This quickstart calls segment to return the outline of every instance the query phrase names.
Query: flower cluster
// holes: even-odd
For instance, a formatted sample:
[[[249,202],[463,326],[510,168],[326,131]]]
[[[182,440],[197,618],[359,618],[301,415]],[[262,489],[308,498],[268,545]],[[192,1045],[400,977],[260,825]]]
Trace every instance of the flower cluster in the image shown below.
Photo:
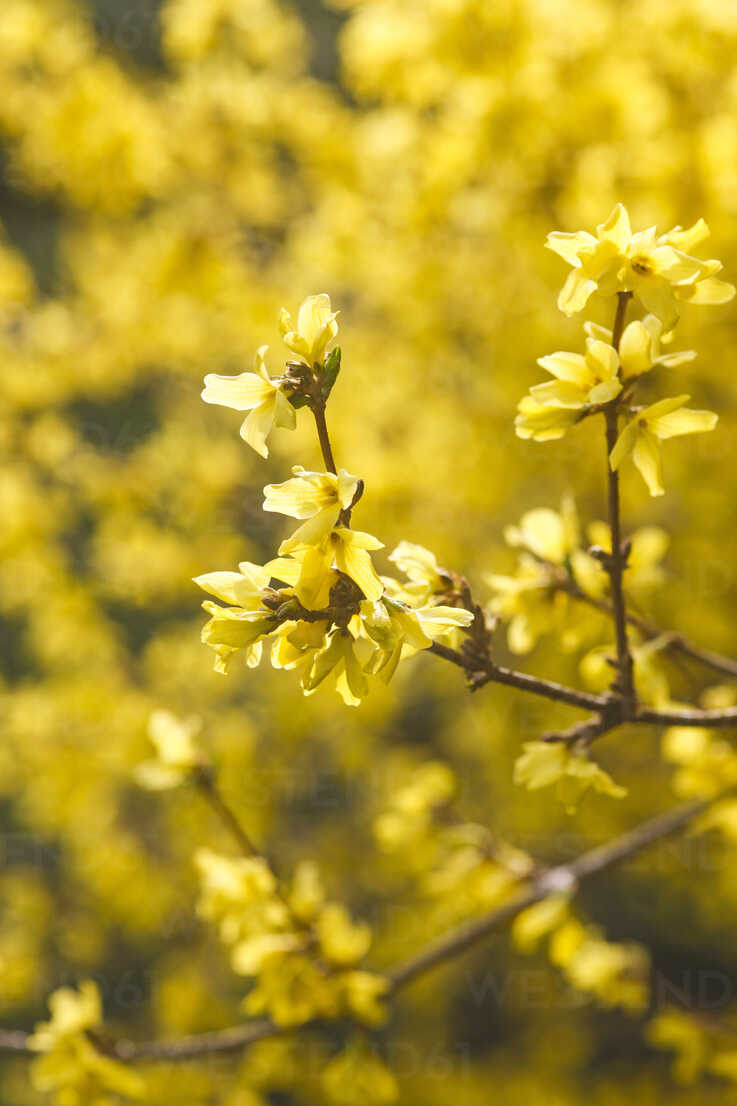
[[[211,617],[203,630],[203,639],[216,653],[216,668],[224,673],[235,654],[242,653],[248,666],[259,665],[267,638],[273,667],[299,670],[304,694],[311,693],[330,675],[345,703],[355,705],[367,694],[369,676],[389,680],[402,659],[471,624],[474,613],[462,607],[450,575],[442,571],[429,551],[402,542],[390,557],[407,576],[404,582],[378,575],[370,554],[383,546],[375,536],[351,527],[352,512],[363,493],[363,481],[342,468],[335,470],[325,417],[325,407],[340,370],[341,350],[327,348],[337,335],[336,315],[326,294],[310,296],[300,307],[295,328],[288,312],[282,310],[281,329],[285,345],[297,359],[288,361],[283,377],[270,378],[265,367],[266,346],[257,351],[257,371],[233,377],[206,376],[203,400],[249,412],[240,434],[261,456],[267,456],[266,437],[274,426],[294,427],[296,410],[305,406],[313,413],[327,471],[310,471],[294,465],[292,479],[265,487],[263,509],[297,519],[301,524],[280,544],[277,557],[263,566],[245,562],[236,571],[220,571],[198,576],[194,582],[219,601],[202,604]]]
[[[600,1004],[607,1007],[619,1006],[634,1013],[640,1013],[647,1007],[649,996],[648,978],[650,967],[648,954],[640,944],[609,942],[597,926],[583,923],[571,915],[568,898],[563,894],[553,894],[519,914],[512,927],[512,937],[521,952],[532,953],[543,939],[547,940],[549,958],[577,991],[589,995]]]
[[[489,573],[484,577],[493,592],[488,609],[505,625],[508,648],[519,655],[529,653],[543,636],[554,633],[563,651],[571,651],[598,637],[605,620],[600,604],[608,598],[611,583],[600,559],[612,550],[608,523],[593,520],[583,531],[574,500],[568,495],[563,497],[560,509],[538,508],[526,512],[517,526],[508,526],[504,532],[505,543],[517,551],[517,561],[513,574]],[[628,587],[634,598],[641,599],[665,579],[661,562],[670,542],[665,531],[655,526],[643,526],[631,535],[628,561]]]
[[[519,404],[515,427],[520,438],[544,441],[561,438],[579,421],[601,411],[612,418],[619,434],[608,454],[613,471],[630,455],[653,497],[664,493],[660,442],[672,437],[712,430],[718,420],[715,413],[686,408],[689,395],[663,398],[645,406],[634,405],[634,396],[639,380],[656,368],[673,368],[695,357],[694,352],[662,353],[662,345],[671,342],[682,302],[698,304],[722,304],[734,297],[735,287],[715,277],[722,265],[716,260],[701,261],[687,253],[710,233],[703,219],[687,230],[678,228],[658,237],[655,227],[633,234],[626,209],[619,203],[606,221],[598,227],[596,237],[586,232],[549,234],[546,244],[573,267],[557,300],[561,310],[569,315],[582,311],[594,291],[603,296],[618,296],[617,322],[612,332],[589,321],[585,325],[585,354],[562,351],[540,358],[538,363],[555,379],[532,387]],[[628,303],[634,297],[648,314],[623,326]]]
[[[467,916],[480,909],[487,909],[506,898],[532,871],[533,861],[526,853],[496,838],[486,826],[466,821],[456,814],[453,803],[458,786],[455,776],[446,763],[431,761],[418,765],[408,780],[393,790],[374,824],[374,836],[383,853],[402,859],[403,870],[411,872],[425,909],[432,903],[446,925],[453,918]]]
[[[347,1015],[368,1026],[379,1025],[386,1018],[382,998],[388,993],[388,981],[380,975],[357,968],[371,944],[371,930],[367,924],[353,921],[344,905],[327,900],[317,867],[309,861],[298,865],[289,888],[283,891],[264,857],[231,858],[202,847],[194,857],[201,879],[200,916],[218,926],[220,937],[230,949],[233,970],[254,982],[243,1004],[250,1014],[267,1014],[278,1026],[289,1027],[320,1017],[332,1018]]]
[[[42,1092],[55,1092],[58,1102],[64,1106],[86,1106],[92,1102],[104,1106],[120,1100],[119,1096],[136,1099],[141,1097],[144,1087],[143,1080],[127,1066],[105,1055],[95,1042],[95,1033],[102,1027],[102,1008],[99,990],[94,982],[88,980],[81,983],[78,992],[63,986],[49,997],[51,1020],[38,1024],[29,1042],[30,1047],[41,1055],[33,1064],[31,1077],[34,1088]]]

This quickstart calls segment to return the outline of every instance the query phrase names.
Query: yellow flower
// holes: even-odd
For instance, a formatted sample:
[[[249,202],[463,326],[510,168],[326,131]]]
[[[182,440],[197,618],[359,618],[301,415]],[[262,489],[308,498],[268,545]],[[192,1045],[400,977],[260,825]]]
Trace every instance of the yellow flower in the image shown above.
[[[342,973],[338,978],[343,994],[343,1000],[348,1013],[360,1022],[371,1027],[380,1025],[387,1019],[387,1010],[383,1000],[391,990],[389,980],[372,972],[356,970]]]
[[[572,985],[578,990],[593,995],[603,1006],[621,1006],[634,1012],[641,1012],[648,1002],[649,956],[642,946],[632,943],[616,943],[607,941],[595,925],[585,926],[572,917],[555,931],[550,943],[550,960],[563,971]]]
[[[384,682],[389,682],[401,658],[430,647],[435,640],[447,635],[458,628],[468,626],[473,620],[473,613],[461,608],[427,605],[419,607],[410,607],[394,597],[384,594],[379,602],[365,602],[361,604],[360,611],[363,630],[378,647],[370,666],[372,674],[380,674]]]
[[[696,357],[696,351],[688,350],[670,354],[661,352],[661,344],[668,337],[663,335],[663,323],[655,315],[649,314],[644,319],[631,322],[625,329],[620,340],[618,351],[622,377],[624,381],[639,376],[656,366],[672,368],[692,360]],[[591,322],[585,322],[584,329],[589,336],[610,344],[612,339],[612,331]]]
[[[200,848],[193,857],[201,880],[201,895],[198,905],[198,913],[205,919],[218,925],[221,939],[231,946],[252,937],[286,930],[289,922],[288,910],[277,894],[277,882],[266,861],[261,857],[243,857],[233,858],[220,855],[206,848]]]
[[[580,546],[580,530],[575,504],[569,495],[562,500],[561,511],[557,512],[549,508],[538,508],[527,512],[522,517],[518,526],[507,526],[504,531],[504,539],[511,547],[521,547],[528,550],[540,559],[558,565],[563,565],[567,558]]]
[[[82,1033],[89,1029],[97,1028],[102,1022],[102,1009],[99,991],[96,984],[90,980],[85,980],[80,984],[78,992],[68,987],[63,987],[53,992],[48,1001],[52,1020],[37,1024],[34,1034],[28,1042],[33,1050],[44,1052],[49,1051],[65,1037]]]
[[[51,1020],[38,1024],[29,1041],[31,1049],[44,1054],[32,1064],[31,1077],[34,1088],[41,1092],[59,1091],[58,1101],[73,1106],[94,1102],[106,1106],[113,1101],[107,1094],[137,1098],[142,1095],[144,1088],[140,1077],[124,1065],[103,1055],[95,1047],[88,1034],[102,1026],[102,1010],[99,992],[95,982],[87,980],[81,983],[78,992],[63,986],[49,997]]]
[[[315,930],[322,955],[329,963],[345,967],[352,966],[362,959],[367,952],[371,942],[371,929],[366,923],[354,923],[345,907],[338,903],[327,903],[321,911],[316,921]]]
[[[526,440],[547,441],[561,439],[580,419],[580,410],[573,408],[568,408],[540,403],[529,394],[521,399],[518,405],[518,412],[514,424],[517,435]]]
[[[531,953],[536,949],[541,939],[557,929],[569,917],[569,897],[561,892],[550,895],[520,913],[514,921],[511,931],[513,942],[522,953]]]
[[[447,575],[439,566],[434,554],[420,545],[402,540],[388,557],[408,578],[410,582],[403,590],[419,600],[428,598],[434,594],[445,591],[450,581]]]
[[[524,744],[522,754],[517,758],[514,768],[514,783],[520,785],[525,785],[528,790],[538,790],[556,783],[558,796],[568,811],[572,811],[581,795],[589,788],[615,798],[621,798],[627,795],[626,789],[616,784],[611,777],[583,752],[573,751],[563,742],[530,741]]]
[[[238,572],[220,571],[201,575],[192,579],[202,590],[229,604],[250,610],[261,609],[263,591],[272,577],[277,575],[277,567],[282,568],[281,562],[262,566],[247,562],[241,562],[238,567]]]
[[[295,477],[280,484],[267,485],[264,489],[264,510],[281,513],[299,519],[309,520],[281,544],[279,554],[289,553],[300,546],[317,544],[329,533],[337,522],[342,510],[351,506],[359,484],[358,479],[343,469],[339,469],[338,474],[308,471],[298,465],[292,468]]]
[[[671,1007],[667,1007],[649,1022],[647,1029],[647,1039],[655,1047],[676,1053],[672,1068],[673,1076],[679,1082],[685,1084],[693,1083],[706,1065],[708,1054],[707,1031],[703,1020],[698,1017]]]
[[[302,688],[308,694],[314,691],[331,672],[336,677],[336,689],[347,705],[357,705],[368,694],[368,685],[365,673],[365,668],[375,649],[367,639],[356,639],[349,630],[335,629],[328,635],[324,647],[317,651],[308,671],[303,675]]]
[[[282,309],[280,320],[280,327],[283,339],[287,347],[305,361],[311,368],[322,366],[328,344],[337,336],[338,326],[336,321],[337,313],[332,311],[329,294],[310,295],[299,308],[296,329],[294,329],[291,317],[287,309]]]
[[[267,437],[274,426],[294,429],[296,422],[296,413],[277,381],[270,378],[265,365],[265,354],[268,346],[261,346],[255,354],[255,372],[246,372],[234,377],[211,374],[206,375],[202,398],[205,402],[224,406],[240,411],[251,411],[240,427],[241,437],[262,457],[268,457]]]
[[[590,405],[607,403],[618,395],[622,387],[618,374],[619,360],[616,352],[611,345],[593,338],[586,338],[586,355],[566,352],[558,352],[538,359],[538,364],[555,377],[554,381],[531,387],[530,394],[537,404],[568,408],[579,410]],[[531,436],[518,428],[518,433],[522,438]],[[522,430],[526,427],[522,421]]]
[[[396,1079],[380,1058],[363,1043],[355,1043],[334,1057],[325,1067],[321,1076],[323,1091],[329,1106],[391,1106],[399,1100],[399,1090]]]
[[[369,552],[383,547],[383,543],[370,534],[345,527],[333,527],[341,508],[339,504],[335,509],[325,508],[281,544],[279,553],[289,553],[302,558],[302,569],[296,587],[297,595],[306,606],[316,609],[328,601],[330,587],[336,578],[333,567],[351,578],[367,599],[376,600],[383,594],[384,586],[376,572]]]
[[[718,261],[703,261],[689,256],[684,250],[692,248],[709,233],[703,219],[687,230],[676,229],[658,238],[655,226],[633,235],[627,211],[622,204],[617,204],[607,220],[598,226],[596,236],[586,232],[566,233],[554,232],[548,235],[546,245],[570,264],[572,269],[559,295],[558,306],[568,316],[582,310],[595,289],[605,296],[626,290],[635,294],[646,309],[658,317],[669,331],[678,319],[678,299],[688,299],[696,303],[726,303],[734,294],[734,287],[713,278],[722,267]]]
[[[157,751],[157,759],[146,761],[136,767],[135,774],[140,785],[151,790],[162,790],[182,784],[202,762],[202,757],[193,739],[202,727],[200,718],[181,720],[166,710],[155,710],[149,717],[148,734]]]
[[[317,865],[311,861],[302,861],[297,866],[293,876],[289,899],[290,910],[302,923],[311,923],[324,902],[325,892]]]
[[[213,647],[218,657],[215,667],[218,671],[225,672],[229,661],[236,652],[251,647],[276,628],[275,619],[271,612],[265,610],[247,610],[240,608],[224,608],[207,600],[202,606],[212,616],[202,629],[201,638],[202,642]]]
[[[713,796],[737,780],[737,755],[729,742],[715,737],[708,729],[696,727],[669,727],[662,736],[662,753],[665,760],[677,766],[673,781],[673,789],[678,796],[703,798]]]
[[[624,458],[631,454],[634,462],[644,479],[652,497],[664,494],[659,441],[677,436],[708,431],[715,427],[718,417],[714,412],[692,410],[682,406],[691,397],[683,395],[661,400],[638,412],[621,432],[610,456],[611,469],[616,472]]]
[[[384,588],[374,568],[369,551],[383,548],[383,543],[368,533],[341,527],[332,532],[329,539],[337,569],[353,579],[368,600],[376,600],[382,595]]]
[[[281,959],[304,946],[304,938],[292,933],[272,932],[253,935],[237,943],[233,948],[231,956],[231,965],[234,971],[243,976],[255,976],[259,975],[268,959]]]
[[[285,959],[268,958],[263,965],[257,986],[248,995],[243,1005],[248,1014],[268,1014],[277,1025],[286,1028],[304,1023],[318,1017],[334,1017],[339,1013],[338,990],[338,979],[329,978],[313,961],[304,956],[291,956]]]
[[[194,578],[194,582],[206,592],[233,606],[226,609],[209,602],[203,603],[204,609],[213,616],[202,630],[202,641],[214,648],[216,655],[215,669],[221,672],[227,672],[229,662],[237,651],[245,649],[245,662],[250,667],[255,667],[260,663],[262,652],[261,638],[277,629],[272,613],[263,606],[264,591],[272,577],[293,584],[298,577],[300,569],[298,562],[278,557],[262,566],[248,562],[240,562],[238,572],[222,571],[205,574]]]

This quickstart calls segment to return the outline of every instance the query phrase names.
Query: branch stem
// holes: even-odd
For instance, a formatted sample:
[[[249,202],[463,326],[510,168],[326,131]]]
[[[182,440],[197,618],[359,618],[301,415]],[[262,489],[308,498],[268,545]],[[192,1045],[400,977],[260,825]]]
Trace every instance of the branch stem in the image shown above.
[[[311,408],[315,420],[319,441],[324,463],[328,471],[334,474],[338,474],[333,454],[327,426],[324,403],[317,403]]]
[[[730,676],[737,676],[737,661],[712,651],[701,648],[677,632],[665,630],[653,622],[631,611],[626,611],[626,622],[649,640],[664,638],[663,651],[678,652],[706,666]],[[609,616],[613,616],[614,612],[612,604],[607,601],[589,595],[571,578],[560,573],[560,578],[553,580],[554,586],[559,590]],[[542,561],[553,573],[560,570],[551,562]]]
[[[211,772],[206,769],[197,773],[196,778],[196,784],[200,793],[206,800],[222,823],[237,843],[240,850],[247,857],[263,855],[254,844],[235,813],[224,799],[219,790]]]
[[[618,400],[605,408],[608,492],[608,512],[611,537],[611,552],[605,563],[610,579],[615,627],[618,675],[614,685],[622,700],[623,716],[628,717],[634,713],[636,701],[634,684],[633,663],[627,636],[627,619],[623,585],[623,576],[626,565],[626,556],[623,550],[618,472],[613,470],[609,459],[618,437]],[[628,303],[631,293],[619,292],[616,313],[612,336],[612,345],[617,351],[622,336]]]
[[[414,956],[396,965],[387,973],[395,991],[429,970],[455,957],[515,917],[523,910],[556,892],[574,890],[580,881],[609,868],[618,862],[638,853],[655,842],[681,829],[711,805],[714,799],[687,804],[649,820],[610,843],[592,849],[570,862],[544,872],[526,888],[505,903],[478,919],[461,924],[448,932]]]
[[[574,891],[580,882],[642,851],[662,839],[682,829],[712,805],[729,794],[733,787],[708,800],[688,803],[648,820],[613,841],[589,850],[573,860],[544,872],[505,903],[477,919],[458,925],[413,956],[399,962],[384,973],[389,980],[392,992],[396,992],[430,970],[453,959],[510,921],[526,908],[556,892]],[[133,1042],[119,1039],[110,1050],[110,1054],[121,1061],[155,1060],[184,1061],[207,1055],[235,1052],[259,1040],[290,1031],[263,1018],[217,1031],[166,1041]],[[0,1030],[0,1051],[31,1053],[28,1034],[12,1030]]]
[[[501,666],[487,660],[483,668],[473,667],[462,653],[436,642],[427,651],[465,670],[474,691],[490,682],[505,684],[546,698],[588,710],[599,711],[606,710],[611,701],[609,698],[593,694]]]

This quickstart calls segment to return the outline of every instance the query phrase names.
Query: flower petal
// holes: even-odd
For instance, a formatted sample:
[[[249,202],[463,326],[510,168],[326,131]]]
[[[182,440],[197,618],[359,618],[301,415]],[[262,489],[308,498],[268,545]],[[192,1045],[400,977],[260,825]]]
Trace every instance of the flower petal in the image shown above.
[[[625,378],[638,376],[652,368],[653,358],[653,335],[640,319],[628,324],[623,333],[619,345],[619,356]]]
[[[632,235],[629,217],[626,209],[623,204],[618,203],[605,222],[596,227],[599,240],[612,241],[621,252],[625,251],[630,242]]]
[[[530,390],[530,395],[534,397],[535,402],[545,406],[550,405],[557,407],[576,409],[583,407],[586,402],[587,395],[582,387],[569,381],[556,380],[533,386]]]
[[[619,368],[619,361],[617,353],[610,344],[589,337],[586,341],[586,364],[597,380],[602,381],[610,380],[617,376]]]
[[[249,410],[262,403],[272,394],[276,386],[270,381],[265,381],[261,376],[251,372],[246,372],[234,377],[208,373],[204,380],[205,386],[200,397],[207,403],[220,405],[241,411]]]
[[[692,286],[694,291],[687,296],[689,302],[698,305],[718,305],[726,303],[732,300],[735,294],[735,285],[712,277],[708,277],[703,280],[697,282]]]
[[[620,434],[610,454],[610,466],[612,471],[616,471],[619,467],[623,459],[633,450],[639,431],[638,421],[634,420],[627,424]]]
[[[559,310],[569,316],[582,310],[593,292],[597,289],[596,281],[585,275],[578,269],[573,269],[569,274],[560,293],[557,301]]]
[[[635,293],[647,311],[652,313],[660,319],[666,332],[672,329],[675,325],[679,316],[676,298],[672,287],[667,280],[650,277],[644,277],[636,282]]]
[[[604,381],[592,388],[587,398],[589,403],[594,404],[604,404],[609,402],[617,396],[622,391],[622,382],[617,378]]]
[[[338,568],[352,578],[359,587],[367,599],[374,601],[380,598],[384,590],[383,584],[377,575],[368,551],[350,540],[341,540],[337,546],[335,555]]]
[[[696,246],[708,237],[710,233],[708,225],[702,217],[690,227],[685,229],[677,227],[664,235],[661,241],[676,248],[688,254]]]
[[[658,441],[647,429],[641,427],[633,449],[633,460],[635,465],[640,472],[648,487],[651,496],[658,496],[664,494],[664,490],[662,479],[662,463]]]
[[[583,249],[593,250],[596,246],[596,239],[587,232],[576,232],[572,233],[562,232],[550,232],[547,237],[545,245],[560,256],[572,266],[579,267],[581,263],[578,256],[579,252]]]
[[[275,405],[273,396],[254,408],[241,425],[240,432],[241,438],[262,457],[268,457],[268,448],[266,444],[266,439],[274,424]]]
[[[658,418],[648,420],[649,429],[660,439],[666,439],[677,436],[708,431],[714,429],[719,417],[716,413],[704,410],[694,410],[682,407],[681,408]]]
[[[587,371],[585,358],[580,354],[560,351],[537,359],[537,363],[559,380],[572,382],[583,387],[589,384],[589,375]]]

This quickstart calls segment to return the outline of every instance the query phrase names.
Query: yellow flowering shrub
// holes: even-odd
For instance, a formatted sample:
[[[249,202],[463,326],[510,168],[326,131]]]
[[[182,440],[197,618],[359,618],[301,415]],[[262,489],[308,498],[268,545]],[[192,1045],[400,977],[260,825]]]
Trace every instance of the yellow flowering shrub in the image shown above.
[[[733,939],[737,818],[734,520],[730,482],[737,460],[731,351],[737,215],[737,13],[725,0],[403,0],[117,0],[5,0],[0,13],[0,635],[2,875],[0,879],[0,1101],[12,1106],[143,1102],[264,1106],[270,1102],[473,1106],[491,1100],[566,1104],[724,1102],[735,1079]],[[688,826],[691,831],[646,855],[645,846]]]

